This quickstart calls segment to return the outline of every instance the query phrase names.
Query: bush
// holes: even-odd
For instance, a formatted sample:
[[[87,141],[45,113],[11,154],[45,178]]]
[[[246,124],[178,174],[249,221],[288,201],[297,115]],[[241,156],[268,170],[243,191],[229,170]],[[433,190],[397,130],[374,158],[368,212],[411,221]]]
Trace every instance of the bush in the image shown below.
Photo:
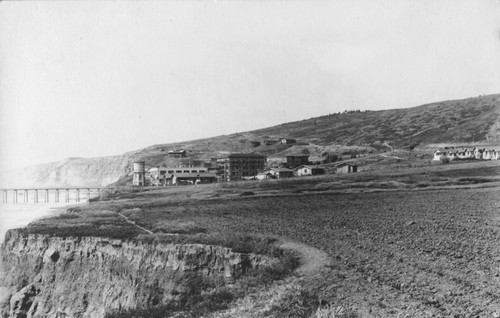
[[[273,305],[268,312],[265,313],[266,315],[274,317],[291,317],[310,317],[314,310],[319,304],[317,296],[310,292],[300,287],[296,287],[286,291],[283,299],[280,299],[278,303]]]

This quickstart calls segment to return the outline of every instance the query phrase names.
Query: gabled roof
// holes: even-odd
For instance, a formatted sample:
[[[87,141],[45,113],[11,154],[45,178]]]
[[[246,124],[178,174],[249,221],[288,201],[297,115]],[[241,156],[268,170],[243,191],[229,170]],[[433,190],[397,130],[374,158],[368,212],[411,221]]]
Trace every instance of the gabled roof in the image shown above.
[[[299,166],[294,168],[294,170],[297,170],[303,168],[307,168],[312,170],[313,169],[320,169],[325,170],[325,168],[316,166],[308,165],[301,165]]]
[[[336,166],[337,168],[345,166],[357,166],[356,164],[348,163],[342,163]]]
[[[292,174],[294,170],[286,168],[269,168],[265,169],[259,172],[259,174],[265,174],[266,171],[270,171],[283,172],[292,172]]]

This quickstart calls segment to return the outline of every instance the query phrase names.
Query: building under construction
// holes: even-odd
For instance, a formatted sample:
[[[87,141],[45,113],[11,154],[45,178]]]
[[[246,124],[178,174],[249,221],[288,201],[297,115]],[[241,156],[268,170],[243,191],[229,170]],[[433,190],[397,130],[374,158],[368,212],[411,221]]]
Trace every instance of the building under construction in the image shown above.
[[[218,169],[218,175],[221,177],[222,181],[234,181],[246,179],[250,179],[251,177],[255,177],[259,172],[265,168],[266,161],[266,157],[262,155],[256,154],[231,154],[226,157],[218,158],[217,157],[216,161]]]

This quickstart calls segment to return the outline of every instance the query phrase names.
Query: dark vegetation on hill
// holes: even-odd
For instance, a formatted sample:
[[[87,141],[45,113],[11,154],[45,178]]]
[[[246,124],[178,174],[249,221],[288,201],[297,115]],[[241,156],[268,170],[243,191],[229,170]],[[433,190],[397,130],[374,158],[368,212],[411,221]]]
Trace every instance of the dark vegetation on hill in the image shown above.
[[[496,94],[459,100],[438,102],[411,108],[379,111],[358,111],[332,114],[257,130],[178,143],[154,145],[143,149],[126,153],[120,156],[84,159],[74,158],[56,163],[36,166],[2,176],[4,185],[29,184],[38,186],[67,185],[104,186],[118,181],[119,186],[128,183],[127,175],[131,172],[132,162],[145,159],[147,168],[157,166],[197,165],[210,161],[211,158],[223,156],[233,152],[258,153],[271,157],[281,157],[293,154],[307,154],[312,156],[314,160],[322,160],[326,153],[349,156],[354,153],[372,153],[390,151],[397,149],[412,149],[436,143],[466,143],[486,141],[497,141],[500,137],[500,94]],[[265,145],[264,141],[291,138],[298,140],[296,145]],[[186,150],[187,158],[177,159],[168,157],[168,150],[181,149]],[[255,141],[262,142],[257,147]]]

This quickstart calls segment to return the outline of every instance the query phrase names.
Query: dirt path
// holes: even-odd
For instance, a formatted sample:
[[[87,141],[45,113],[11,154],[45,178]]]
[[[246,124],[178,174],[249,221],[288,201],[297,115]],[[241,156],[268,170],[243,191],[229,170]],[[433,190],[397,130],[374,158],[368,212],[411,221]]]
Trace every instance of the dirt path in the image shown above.
[[[301,264],[295,271],[296,275],[284,279],[262,289],[259,293],[248,295],[242,299],[238,300],[236,304],[230,309],[210,315],[211,318],[230,318],[234,317],[249,318],[261,318],[268,317],[268,313],[274,306],[278,306],[294,298],[302,289],[302,282],[310,280],[321,275],[327,268],[330,263],[330,258],[326,252],[303,243],[284,238],[279,238],[277,244],[280,248],[293,251],[298,254]]]
[[[285,239],[281,239],[278,244],[281,248],[294,251],[299,255],[301,263],[300,267],[296,271],[299,275],[304,276],[311,276],[320,273],[326,266],[330,264],[330,259],[327,253],[323,251],[303,243]]]
[[[128,223],[129,223],[142,230],[149,234],[153,234],[153,232],[143,227],[136,224],[137,223],[131,220],[127,217],[124,215],[120,213],[117,213]]]

